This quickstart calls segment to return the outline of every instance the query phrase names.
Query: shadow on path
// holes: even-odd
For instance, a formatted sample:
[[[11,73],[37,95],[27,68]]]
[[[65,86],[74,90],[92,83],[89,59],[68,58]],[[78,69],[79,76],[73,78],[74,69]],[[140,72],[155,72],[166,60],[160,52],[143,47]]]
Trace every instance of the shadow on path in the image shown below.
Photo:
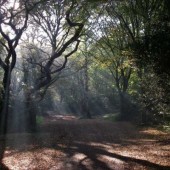
[[[121,149],[122,145],[126,148],[134,145],[138,148],[138,143],[135,143],[136,141],[141,140],[141,136],[135,134],[139,134],[139,130],[134,131],[134,127],[126,123],[112,123],[101,121],[94,121],[63,121],[53,122],[48,125],[43,127],[39,133],[31,134],[19,134],[16,138],[16,144],[13,139],[8,141],[7,146],[5,141],[2,141],[3,145],[0,145],[1,154],[0,157],[1,162],[4,154],[5,147],[9,147],[7,148],[14,151],[6,154],[5,155],[7,159],[9,156],[13,157],[18,154],[19,158],[23,159],[21,155],[24,152],[30,151],[34,156],[38,153],[42,155],[36,158],[29,158],[35,161],[35,166],[42,165],[43,158],[54,159],[54,163],[58,164],[63,163],[65,168],[61,169],[78,170],[90,170],[94,169],[101,170],[117,170],[132,169],[140,167],[140,168],[151,170],[149,169],[162,170],[170,170],[170,166],[166,166],[162,165],[154,160],[159,160],[160,156],[157,155],[156,159],[144,160],[130,155],[128,156],[124,156],[120,153],[114,152],[114,146]],[[61,159],[56,153],[52,158],[49,152],[45,152],[49,149],[53,152],[61,151],[66,156],[61,156]],[[0,170],[9,170],[5,165],[1,163],[1,164]],[[134,139],[130,136],[135,136],[135,141],[131,143],[128,139]],[[43,170],[51,169],[52,164],[49,164],[47,168]],[[140,147],[146,144],[144,140],[139,146]],[[153,146],[152,140],[149,144],[149,148]],[[72,168],[67,168],[67,163],[71,165]],[[110,150],[106,147],[106,143],[109,146]],[[154,138],[152,137],[148,138],[147,135],[147,139]],[[34,163],[30,163],[30,167]],[[132,150],[128,150],[129,153]],[[77,157],[79,153],[80,157]],[[129,131],[131,133],[129,136]],[[97,144],[101,144],[100,146]]]
[[[119,155],[121,154],[112,153],[98,147],[97,147],[82,143],[76,143],[76,142],[71,146],[73,146],[72,148],[68,148],[64,149],[65,148],[60,148],[61,150],[69,155],[69,157],[73,157],[76,153],[81,153],[87,156],[83,159],[90,159],[93,163],[93,168],[99,168],[105,170],[113,170],[113,168],[110,168],[105,162],[98,160],[98,156],[100,155],[103,156],[107,156],[109,157],[118,159],[127,163],[134,163],[147,167],[148,169],[163,170],[170,170],[170,166],[165,166],[150,162],[146,160],[139,159],[131,157],[125,156]],[[81,160],[79,163],[79,168],[81,168],[85,170],[88,169],[81,163],[85,160]]]

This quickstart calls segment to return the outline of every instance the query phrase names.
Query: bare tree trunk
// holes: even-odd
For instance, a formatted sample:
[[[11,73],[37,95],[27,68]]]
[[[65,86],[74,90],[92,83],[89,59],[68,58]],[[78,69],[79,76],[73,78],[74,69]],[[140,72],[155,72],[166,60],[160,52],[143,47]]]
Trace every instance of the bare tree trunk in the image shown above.
[[[10,89],[10,85],[11,73],[9,68],[5,70],[4,75],[3,84],[4,90],[2,98],[3,99],[3,103],[0,119],[0,133],[5,134],[7,133],[8,119],[10,118],[8,117],[9,111],[9,105]]]
[[[120,116],[121,120],[125,119],[125,108],[124,104],[125,100],[124,102],[125,98],[124,100],[124,95],[121,91],[119,94],[120,100]]]
[[[120,101],[120,116],[121,120],[126,120],[127,116],[126,110],[127,112],[126,108],[126,104],[125,97],[123,92],[121,92],[119,93]]]
[[[32,99],[30,94],[28,93],[27,92],[26,99],[26,111],[25,115],[26,113],[25,117],[26,121],[25,119],[26,123],[26,131],[33,132],[37,131],[36,130],[37,125],[36,122],[36,112],[34,107],[34,103]]]
[[[85,57],[85,73],[84,71],[85,79],[85,88],[84,91],[85,89],[84,94],[85,110],[87,118],[91,118],[91,116],[89,108],[89,83],[88,68],[88,62],[86,54]]]

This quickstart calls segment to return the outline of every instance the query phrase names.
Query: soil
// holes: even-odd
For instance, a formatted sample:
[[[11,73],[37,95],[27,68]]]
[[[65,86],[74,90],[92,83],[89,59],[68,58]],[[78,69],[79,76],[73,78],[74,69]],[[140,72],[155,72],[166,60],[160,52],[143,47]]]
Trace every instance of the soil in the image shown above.
[[[0,170],[6,169],[13,170],[165,170],[170,170],[170,134],[151,128],[139,128],[127,122],[118,122],[114,123],[109,121],[98,119],[93,119],[89,120],[85,119],[80,119],[80,120],[73,116],[52,116],[44,119],[43,123],[41,124],[37,133],[31,134],[27,133],[15,134],[10,134],[5,137],[0,136],[0,153],[1,165]]]

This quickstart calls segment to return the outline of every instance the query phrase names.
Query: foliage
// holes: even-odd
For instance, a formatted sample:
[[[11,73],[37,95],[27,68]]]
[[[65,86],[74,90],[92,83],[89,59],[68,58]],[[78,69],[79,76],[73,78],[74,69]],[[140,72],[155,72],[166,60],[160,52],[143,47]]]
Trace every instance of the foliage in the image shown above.
[[[1,78],[0,91],[0,107],[3,103],[3,112],[0,116],[0,120],[6,120],[0,125],[3,127],[8,118],[16,111],[16,116],[23,112],[25,113],[25,122],[29,122],[30,127],[37,122],[42,123],[41,118],[35,116],[47,115],[48,112],[59,114],[64,113],[70,113],[82,116],[91,114],[96,115],[112,113],[111,117],[119,115],[121,120],[132,120],[134,117],[142,120],[148,123],[162,123],[169,120],[170,106],[170,52],[169,48],[170,44],[170,12],[169,8],[170,4],[168,0],[128,0],[117,1],[99,0],[75,0],[71,1],[65,0],[60,1],[50,0],[23,1],[17,0],[13,2],[7,1],[0,2],[0,64],[1,68],[0,73]],[[17,120],[23,120],[19,115]],[[9,106],[11,113],[8,114]],[[24,106],[19,106],[20,102]]]
[[[37,124],[40,125],[44,122],[44,118],[41,116],[37,115],[36,118]]]
[[[148,123],[149,122],[158,123],[162,123],[165,121],[169,114],[170,110],[168,97],[166,97],[166,89],[163,88],[160,82],[160,78],[152,71],[150,71],[150,73],[146,75],[145,76],[142,80],[142,93],[140,97],[142,103],[144,107],[145,108],[146,108],[148,113],[147,117],[143,118],[145,119],[144,121]]]
[[[143,112],[147,112],[149,122],[155,122],[155,115],[159,115],[162,110],[167,110],[162,113],[169,113],[169,63],[169,25],[169,2],[160,0],[155,0],[147,1],[143,0],[139,2],[140,1],[134,0],[136,1],[131,0],[129,1],[123,1],[115,3],[116,2],[110,2],[107,11],[110,16],[115,17],[120,26],[126,33],[129,39],[129,47],[133,53],[132,58],[138,68],[137,73],[138,78],[135,79],[138,81],[139,86],[137,88],[138,92],[137,97],[143,97],[142,104],[144,100],[145,101],[143,106],[146,110]],[[156,122],[161,121],[159,117]]]

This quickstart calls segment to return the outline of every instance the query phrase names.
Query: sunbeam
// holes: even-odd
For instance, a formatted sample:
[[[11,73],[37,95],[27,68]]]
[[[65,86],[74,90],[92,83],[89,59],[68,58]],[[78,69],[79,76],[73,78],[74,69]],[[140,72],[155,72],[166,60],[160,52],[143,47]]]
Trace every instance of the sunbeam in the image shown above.
[[[95,170],[120,170],[133,169],[140,170],[160,169],[170,170],[170,66],[170,9],[170,1],[166,0],[120,0],[30,0],[0,0],[0,170],[31,170],[35,169],[42,170]]]

